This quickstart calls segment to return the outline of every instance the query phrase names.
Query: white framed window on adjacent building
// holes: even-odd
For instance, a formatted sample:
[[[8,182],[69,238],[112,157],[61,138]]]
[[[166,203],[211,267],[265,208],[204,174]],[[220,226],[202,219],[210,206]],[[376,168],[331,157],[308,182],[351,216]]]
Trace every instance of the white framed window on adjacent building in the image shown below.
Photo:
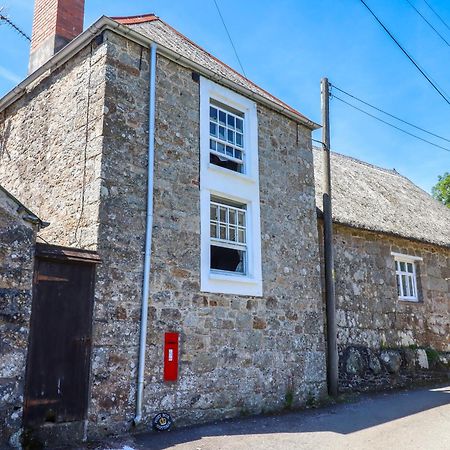
[[[392,256],[394,256],[397,289],[399,300],[418,302],[417,273],[417,269],[416,264],[423,259],[419,257],[392,252]]]
[[[201,291],[208,292],[257,296],[262,296],[262,291],[260,218],[257,113],[255,102],[215,83],[201,76],[200,83],[200,201],[201,223]]]

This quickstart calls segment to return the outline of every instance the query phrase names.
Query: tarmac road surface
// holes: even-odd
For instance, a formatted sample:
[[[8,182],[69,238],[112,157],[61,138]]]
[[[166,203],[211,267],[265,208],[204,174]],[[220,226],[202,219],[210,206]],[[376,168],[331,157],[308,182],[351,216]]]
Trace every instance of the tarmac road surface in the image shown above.
[[[450,450],[450,386],[443,386],[436,388],[411,390],[361,396],[356,402],[339,404],[318,409],[294,412],[273,416],[262,416],[239,419],[165,432],[137,435],[91,448],[101,449],[148,450],[287,450],[329,449],[438,450]]]

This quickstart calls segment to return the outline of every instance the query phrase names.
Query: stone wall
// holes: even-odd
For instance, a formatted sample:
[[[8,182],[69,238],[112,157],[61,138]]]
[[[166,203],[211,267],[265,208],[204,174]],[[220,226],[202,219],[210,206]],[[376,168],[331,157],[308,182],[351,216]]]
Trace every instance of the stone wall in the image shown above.
[[[450,352],[438,352],[429,348],[425,349],[421,348],[409,347],[374,350],[362,345],[351,345],[341,348],[339,355],[339,387],[342,392],[394,389],[395,388],[448,381],[450,366]]]
[[[200,293],[199,140],[199,85],[190,71],[158,55],[157,75],[155,199],[144,414],[144,423],[149,423],[155,413],[163,409],[172,413],[178,425],[302,405],[325,394],[326,384],[322,306],[310,131],[263,106],[258,105],[263,286],[264,298]],[[41,218],[52,224],[40,234],[52,243],[98,250],[103,263],[98,267],[95,295],[91,389],[88,435],[92,437],[131,430],[134,415],[145,231],[148,133],[148,50],[110,32],[103,33],[104,43],[94,43],[34,86],[0,116],[1,136],[0,182],[17,192]],[[163,341],[165,331],[180,331],[180,381],[171,384],[162,382]]]
[[[93,332],[92,381],[89,429],[90,436],[124,432],[131,428],[134,415],[137,378],[138,349],[142,294],[147,188],[148,116],[149,96],[149,55],[147,50],[108,31],[105,35],[107,42],[107,52],[105,74],[105,114],[102,164],[101,173],[102,178],[99,216],[98,251],[102,261],[97,270]]]
[[[429,245],[369,232],[361,231],[341,226],[335,226],[335,259],[337,314],[339,331],[338,340],[341,345],[352,344],[364,344],[371,348],[388,347],[403,347],[413,345],[421,347],[429,346],[441,351],[450,351],[450,323],[448,319],[450,311],[450,249]],[[391,252],[395,252],[423,257],[423,261],[417,263],[417,280],[419,295],[419,302],[400,301],[397,294],[394,261]]]
[[[100,182],[102,149],[103,145],[104,97],[106,44],[97,41],[86,47],[65,64],[51,73],[44,75],[30,87],[24,95],[0,114],[0,183],[19,198],[43,220],[50,222],[50,226],[40,231],[39,236],[53,244],[93,249],[97,248],[98,211],[100,199]],[[11,430],[18,430],[21,425],[23,399],[11,390],[17,383],[12,378],[19,376],[22,384],[25,368],[24,354],[28,330],[23,324],[27,323],[31,305],[31,292],[23,295],[20,290],[17,298],[9,294],[5,323],[13,329],[25,330],[16,333],[23,347],[19,356],[1,369],[8,375],[0,375],[6,378],[12,373],[10,386],[4,395],[10,395],[7,405],[15,403]],[[23,314],[11,316],[7,313],[18,303],[24,309]],[[22,269],[28,271],[28,261]],[[55,438],[59,439],[57,432],[52,431]]]
[[[19,205],[0,189],[0,362],[0,447],[20,429],[21,425],[24,381],[31,305],[34,258],[34,247],[37,228],[30,223],[23,220],[22,216],[18,211]]]
[[[401,367],[412,367],[411,359],[418,361],[418,356],[412,357],[407,350],[421,349],[422,360],[425,349],[432,349],[443,352],[450,352],[450,291],[449,286],[450,264],[450,250],[436,246],[334,224],[335,266],[338,343],[340,352],[341,376],[345,378],[348,374],[344,367],[349,356],[355,353],[352,349],[362,346],[364,355],[369,354],[380,356],[380,351],[387,349],[400,352]],[[390,252],[395,252],[418,256],[424,259],[416,264],[419,302],[400,301],[397,294],[394,259]],[[370,384],[371,374],[363,372],[367,383]],[[382,380],[372,384],[382,386]],[[389,373],[387,369],[380,372],[385,375]],[[318,231],[322,236],[322,225]],[[358,384],[350,375],[354,385]],[[392,380],[384,385],[394,384]],[[323,250],[321,243],[321,255]]]
[[[0,114],[0,184],[13,193],[44,221],[50,222],[50,226],[41,232],[42,237],[53,244],[92,249],[96,248],[102,140],[105,69],[104,61],[107,45],[92,43],[60,68],[36,81],[24,95]]]
[[[323,325],[310,132],[263,106],[258,106],[263,280],[264,298],[200,293],[199,138],[199,84],[188,70],[158,55],[157,74],[156,135],[152,267],[144,399],[144,422],[148,423],[156,412],[169,410],[178,425],[285,408],[287,404],[298,406],[326,392]],[[108,39],[105,127],[98,250],[103,260],[97,285],[90,436],[130,429],[134,413],[145,221],[148,90],[148,51],[112,34]],[[166,331],[180,331],[180,374],[177,383],[163,383],[163,338]]]

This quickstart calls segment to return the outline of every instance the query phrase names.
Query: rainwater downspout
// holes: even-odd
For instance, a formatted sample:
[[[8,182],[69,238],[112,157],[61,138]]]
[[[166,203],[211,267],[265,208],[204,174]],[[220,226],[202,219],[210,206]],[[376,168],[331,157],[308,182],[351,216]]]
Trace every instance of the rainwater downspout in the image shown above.
[[[156,61],[157,45],[153,42],[150,47],[150,74],[149,97],[149,130],[148,153],[147,195],[146,231],[145,238],[145,248],[144,271],[141,312],[141,322],[139,346],[138,375],[136,405],[136,412],[134,420],[135,425],[139,424],[142,419],[142,412],[144,381],[147,330],[148,316],[148,306],[150,286],[151,256],[153,217],[153,198],[154,164],[155,128],[155,105],[156,83]]]

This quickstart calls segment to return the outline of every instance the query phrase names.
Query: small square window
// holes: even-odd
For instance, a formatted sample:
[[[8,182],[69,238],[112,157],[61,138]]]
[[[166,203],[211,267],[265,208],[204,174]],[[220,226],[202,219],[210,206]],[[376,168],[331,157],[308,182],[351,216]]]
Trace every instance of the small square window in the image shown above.
[[[415,261],[412,261],[411,258],[406,255],[402,258],[402,256],[396,255],[395,258],[396,282],[399,300],[413,301],[418,302],[417,282]]]

